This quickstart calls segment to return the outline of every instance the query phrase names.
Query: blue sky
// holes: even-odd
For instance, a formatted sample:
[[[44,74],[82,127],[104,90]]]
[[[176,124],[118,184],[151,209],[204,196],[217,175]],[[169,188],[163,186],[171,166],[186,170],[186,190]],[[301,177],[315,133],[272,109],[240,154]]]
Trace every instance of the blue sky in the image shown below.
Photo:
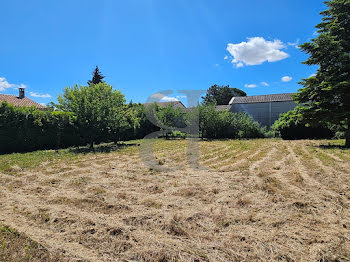
[[[152,94],[165,89],[178,90],[206,89],[214,84],[228,85],[242,89],[251,95],[292,92],[297,91],[300,87],[297,82],[315,72],[316,68],[300,64],[308,57],[295,47],[295,43],[303,43],[315,37],[315,25],[322,20],[318,13],[326,8],[321,0],[222,0],[218,1],[208,0],[110,0],[92,1],[88,0],[32,1],[5,0],[0,2],[0,25],[2,37],[0,44],[0,93],[17,94],[16,88],[21,85],[26,85],[26,95],[41,103],[47,103],[56,100],[57,95],[62,93],[64,87],[79,84],[85,85],[95,66],[99,66],[107,82],[122,91],[128,101],[143,102]]]

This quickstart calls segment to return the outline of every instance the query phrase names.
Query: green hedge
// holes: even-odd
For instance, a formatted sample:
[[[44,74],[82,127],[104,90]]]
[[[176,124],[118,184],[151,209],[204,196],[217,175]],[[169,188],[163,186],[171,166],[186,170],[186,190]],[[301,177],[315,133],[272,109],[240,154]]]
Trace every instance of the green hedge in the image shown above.
[[[15,107],[4,102],[0,106],[0,153],[15,152],[31,151],[39,149],[52,149],[60,147],[67,147],[80,144],[82,142],[74,125],[75,116],[71,113],[68,113],[52,111],[42,111],[35,108],[19,107]]]
[[[215,139],[222,139],[229,138],[227,139],[248,138],[262,138],[266,136],[266,130],[260,127],[259,123],[253,120],[253,118],[245,113],[234,113],[225,110],[221,111],[217,111],[214,104],[213,105],[203,106],[199,106],[199,117],[200,131],[202,138]]]
[[[304,117],[302,113],[303,107],[298,107],[286,113],[281,114],[278,120],[273,124],[272,128],[281,138],[286,140],[307,139],[328,139],[334,137],[335,133],[335,127],[331,127],[328,122],[321,122],[313,123],[309,120]]]

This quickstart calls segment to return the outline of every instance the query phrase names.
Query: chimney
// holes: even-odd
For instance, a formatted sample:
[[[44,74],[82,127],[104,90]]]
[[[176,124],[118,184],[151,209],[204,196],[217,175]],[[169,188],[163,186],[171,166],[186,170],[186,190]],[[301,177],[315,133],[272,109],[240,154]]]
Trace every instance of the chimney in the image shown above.
[[[25,89],[23,88],[19,88],[19,98],[21,99],[25,97]]]

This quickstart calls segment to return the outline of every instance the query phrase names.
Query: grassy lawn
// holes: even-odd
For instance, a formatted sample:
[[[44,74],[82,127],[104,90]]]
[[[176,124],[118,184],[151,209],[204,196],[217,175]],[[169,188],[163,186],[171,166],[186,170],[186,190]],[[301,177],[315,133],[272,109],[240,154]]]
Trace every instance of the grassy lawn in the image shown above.
[[[54,261],[58,260],[79,261],[350,261],[350,255],[350,170],[350,150],[341,148],[344,141],[286,141],[275,139],[200,141],[199,146],[199,168],[191,168],[187,161],[188,153],[186,140],[154,140],[154,151],[157,167],[147,167],[139,153],[139,141],[132,141],[122,145],[105,144],[98,146],[94,153],[85,148],[54,151],[42,151],[20,154],[0,155],[0,219],[3,224],[0,231],[0,261]]]

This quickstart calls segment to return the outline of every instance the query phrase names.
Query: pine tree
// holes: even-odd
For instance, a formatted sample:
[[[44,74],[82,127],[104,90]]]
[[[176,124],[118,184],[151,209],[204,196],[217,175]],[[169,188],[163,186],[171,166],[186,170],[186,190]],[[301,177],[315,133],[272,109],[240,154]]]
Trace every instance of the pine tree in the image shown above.
[[[318,122],[327,121],[339,125],[344,125],[348,128],[345,133],[346,141],[346,147],[350,148],[350,0],[333,0],[325,2],[329,9],[320,13],[323,17],[321,23],[317,25],[319,36],[309,42],[301,45],[301,49],[310,56],[304,63],[308,65],[318,65],[319,67],[315,76],[304,79],[300,83],[304,86],[295,97],[298,102],[304,104],[303,116],[308,118],[310,122]]]
[[[104,78],[104,77],[100,71],[99,70],[98,66],[96,66],[95,70],[93,72],[93,77],[91,81],[90,79],[87,83],[89,86],[92,85],[98,84],[101,83],[105,82],[101,80]]]

